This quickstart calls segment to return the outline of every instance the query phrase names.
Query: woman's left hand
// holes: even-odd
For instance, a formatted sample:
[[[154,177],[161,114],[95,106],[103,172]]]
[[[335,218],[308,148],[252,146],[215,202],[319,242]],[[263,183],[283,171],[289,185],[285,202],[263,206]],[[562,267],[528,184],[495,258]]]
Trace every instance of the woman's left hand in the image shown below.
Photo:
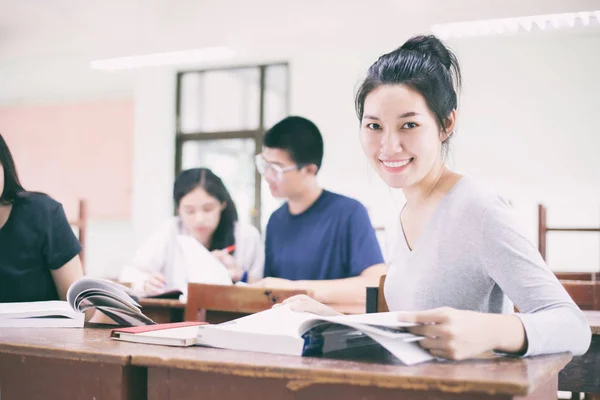
[[[426,337],[418,342],[422,347],[430,351],[432,355],[452,360],[461,360],[472,358],[494,349],[495,345],[495,332],[493,332],[495,324],[493,320],[494,315],[444,307],[420,312],[398,312],[398,320],[405,322],[424,324],[409,328],[410,333]]]

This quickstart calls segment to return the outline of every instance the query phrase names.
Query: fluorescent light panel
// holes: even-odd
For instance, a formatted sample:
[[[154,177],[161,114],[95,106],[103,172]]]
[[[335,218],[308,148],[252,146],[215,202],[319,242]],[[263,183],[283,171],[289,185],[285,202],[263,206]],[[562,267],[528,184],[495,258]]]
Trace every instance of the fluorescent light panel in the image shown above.
[[[583,12],[541,15],[522,17],[469,21],[436,25],[431,28],[433,33],[443,39],[493,35],[497,35],[507,33],[516,33],[522,30],[529,32],[535,29],[543,30],[582,27],[600,24],[600,11],[587,11]]]
[[[186,64],[223,60],[231,57],[235,54],[232,49],[225,47],[206,47],[206,48],[160,53],[122,57],[92,61],[89,66],[93,69],[111,71],[120,70],[136,69],[139,68]]]

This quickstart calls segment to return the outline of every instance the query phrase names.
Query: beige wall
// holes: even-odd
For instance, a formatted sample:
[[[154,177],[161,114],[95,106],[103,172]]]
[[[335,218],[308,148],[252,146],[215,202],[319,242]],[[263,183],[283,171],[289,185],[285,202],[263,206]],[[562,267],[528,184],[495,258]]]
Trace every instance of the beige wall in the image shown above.
[[[13,154],[22,183],[29,190],[46,192],[62,203],[70,217],[77,214],[77,200],[83,197],[89,200],[90,217],[96,219],[128,219],[131,214],[131,205],[133,154],[133,99],[79,102],[70,104],[36,105],[0,107],[0,131],[5,138]]]

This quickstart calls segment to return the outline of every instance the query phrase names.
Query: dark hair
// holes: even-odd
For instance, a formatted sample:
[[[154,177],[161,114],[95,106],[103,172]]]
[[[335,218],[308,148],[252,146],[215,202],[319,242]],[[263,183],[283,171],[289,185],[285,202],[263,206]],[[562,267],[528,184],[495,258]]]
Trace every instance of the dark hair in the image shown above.
[[[181,199],[195,189],[199,187],[203,188],[209,195],[226,204],[225,208],[222,210],[219,224],[213,234],[209,250],[223,249],[235,243],[234,230],[235,221],[238,221],[238,215],[236,207],[222,180],[209,169],[205,168],[196,168],[186,170],[180,173],[176,179],[174,184],[173,195],[176,206],[179,207]]]
[[[369,93],[382,85],[394,85],[403,84],[420,93],[424,98],[429,108],[435,115],[439,126],[444,132],[448,116],[458,105],[458,92],[461,85],[461,74],[459,65],[456,55],[435,36],[417,36],[410,39],[399,48],[389,53],[383,55],[369,68],[367,76],[356,93],[355,106],[358,119],[362,120],[365,100]],[[443,144],[447,150],[449,138]]]
[[[323,138],[317,126],[311,121],[305,118],[297,116],[289,116],[282,120],[276,124],[266,132],[263,138],[263,144],[265,147],[281,149],[288,151],[293,161],[300,166],[315,164],[320,170],[324,151]]]
[[[19,180],[13,158],[7,144],[0,133],[0,164],[4,171],[4,187],[2,193],[0,193],[0,205],[6,205],[14,203],[19,196],[19,194],[25,192]]]

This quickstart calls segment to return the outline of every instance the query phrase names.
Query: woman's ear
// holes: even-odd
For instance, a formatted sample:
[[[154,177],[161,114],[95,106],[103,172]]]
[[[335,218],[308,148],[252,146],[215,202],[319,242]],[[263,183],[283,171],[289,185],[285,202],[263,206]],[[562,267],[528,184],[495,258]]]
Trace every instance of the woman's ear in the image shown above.
[[[228,204],[225,200],[224,202],[221,203],[221,211],[224,211],[226,208]]]
[[[452,134],[455,130],[456,124],[456,110],[452,110],[450,114],[448,116],[445,121],[445,126],[440,135],[441,142],[445,142]]]

